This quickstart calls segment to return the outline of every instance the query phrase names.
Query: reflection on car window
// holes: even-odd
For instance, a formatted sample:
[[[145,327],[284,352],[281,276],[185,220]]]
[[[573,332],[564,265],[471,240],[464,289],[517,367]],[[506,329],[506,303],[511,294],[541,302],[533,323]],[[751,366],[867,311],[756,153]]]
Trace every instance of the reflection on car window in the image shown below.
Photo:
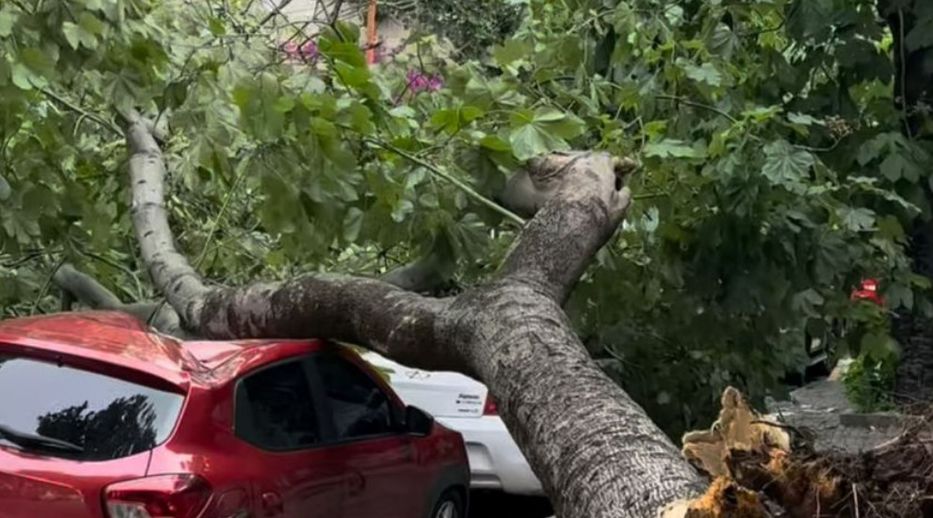
[[[329,402],[335,425],[338,439],[345,439],[384,434],[392,432],[391,405],[387,396],[372,379],[356,366],[334,354],[315,356],[315,361],[322,380],[326,398]]]
[[[298,449],[315,445],[320,442],[319,428],[305,371],[299,360],[262,370],[244,379],[237,389],[236,432],[238,436],[260,447],[275,450]]]
[[[93,372],[20,357],[0,356],[0,402],[0,424],[20,432],[39,435],[68,442],[83,448],[83,453],[44,451],[40,453],[92,461],[117,459],[148,450],[165,441],[171,433],[184,400],[182,395],[163,391]],[[17,393],[25,397],[9,397]]]

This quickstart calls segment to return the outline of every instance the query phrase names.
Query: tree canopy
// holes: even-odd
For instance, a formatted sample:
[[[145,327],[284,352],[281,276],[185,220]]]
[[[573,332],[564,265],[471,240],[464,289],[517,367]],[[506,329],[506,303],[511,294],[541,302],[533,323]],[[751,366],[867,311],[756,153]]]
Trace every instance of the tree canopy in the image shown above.
[[[929,215],[930,152],[925,106],[907,105],[906,81],[896,81],[894,57],[932,47],[933,8],[894,1],[892,14],[912,19],[910,32],[892,35],[873,0],[627,1],[582,0],[509,2],[521,16],[519,28],[473,60],[446,52],[436,36],[418,31],[404,49],[367,66],[356,27],[339,21],[315,31],[273,15],[248,1],[12,0],[0,4],[0,307],[3,317],[57,310],[59,301],[51,275],[67,262],[99,279],[125,301],[154,299],[131,234],[126,155],[118,112],[137,107],[161,129],[170,176],[168,206],[180,248],[209,280],[239,285],[253,279],[283,279],[306,270],[380,275],[418,257],[429,257],[451,292],[473,285],[498,269],[523,221],[497,201],[509,174],[532,157],[573,147],[636,157],[643,168],[631,181],[635,202],[624,225],[585,274],[566,307],[589,350],[642,406],[672,434],[709,420],[724,386],[735,385],[760,398],[803,360],[804,331],[817,336],[839,317],[869,323],[872,330],[859,336],[857,351],[888,361],[895,347],[875,308],[849,302],[849,291],[864,275],[882,278],[889,309],[929,313],[928,279],[914,272],[905,248],[912,225]],[[922,122],[905,131],[904,114]]]

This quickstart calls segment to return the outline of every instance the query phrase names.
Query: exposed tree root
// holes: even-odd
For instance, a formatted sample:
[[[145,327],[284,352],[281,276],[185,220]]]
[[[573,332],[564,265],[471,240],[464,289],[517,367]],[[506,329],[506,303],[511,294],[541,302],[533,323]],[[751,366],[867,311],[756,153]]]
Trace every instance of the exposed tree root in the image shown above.
[[[683,453],[692,464],[713,480],[705,495],[666,511],[664,518],[758,518],[784,516],[792,518],[830,517],[858,518],[933,517],[933,430],[930,419],[924,419],[887,444],[859,454],[815,453],[809,440],[790,427],[762,420],[736,389],[730,387],[723,393],[720,417],[709,430],[690,432],[683,437]]]

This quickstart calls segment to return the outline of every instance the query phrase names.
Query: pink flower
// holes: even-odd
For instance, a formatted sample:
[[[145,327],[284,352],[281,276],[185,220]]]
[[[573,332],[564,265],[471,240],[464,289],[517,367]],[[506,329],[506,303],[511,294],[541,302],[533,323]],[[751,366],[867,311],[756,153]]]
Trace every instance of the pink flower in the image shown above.
[[[300,45],[293,41],[288,41],[282,45],[282,50],[288,59],[294,61],[315,62],[319,55],[319,50],[316,42],[308,40]]]
[[[408,89],[416,94],[420,92],[433,92],[442,88],[444,84],[443,78],[439,75],[428,75],[416,70],[410,70],[407,75]]]
[[[285,43],[282,47],[283,52],[290,57],[293,57],[297,55],[299,51],[298,44],[293,41],[290,41]]]
[[[309,40],[301,46],[300,51],[301,56],[306,60],[312,61],[316,59],[319,54],[319,50],[316,42]]]

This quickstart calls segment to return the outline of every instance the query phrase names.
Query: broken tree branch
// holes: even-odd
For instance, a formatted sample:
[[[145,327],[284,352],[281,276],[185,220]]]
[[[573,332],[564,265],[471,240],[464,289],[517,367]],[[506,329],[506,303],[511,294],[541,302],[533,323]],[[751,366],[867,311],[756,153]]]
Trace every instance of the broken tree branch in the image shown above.
[[[239,288],[208,288],[183,256],[175,249],[163,202],[165,168],[160,151],[147,125],[137,114],[126,127],[133,195],[132,218],[146,263],[154,281],[180,315],[186,327],[208,338],[261,337],[319,337],[359,344],[415,368],[457,370],[483,380],[500,405],[500,415],[543,484],[561,518],[641,518],[655,515],[665,504],[700,493],[704,481],[637,404],[594,363],[560,307],[595,252],[614,234],[631,199],[623,177],[631,161],[617,161],[603,153],[554,154],[532,163],[532,178],[548,178],[549,188],[540,194],[543,207],[524,231],[497,278],[450,299],[429,299],[379,280],[337,275],[308,275],[278,283],[259,283]]]
[[[173,308],[154,302],[146,302],[125,304],[112,292],[91,276],[79,271],[69,264],[65,263],[60,266],[52,277],[55,284],[63,293],[63,310],[71,310],[72,300],[94,309],[120,311],[134,316],[143,322],[147,322],[155,329],[165,334],[185,338],[189,336],[181,328],[179,317]]]

